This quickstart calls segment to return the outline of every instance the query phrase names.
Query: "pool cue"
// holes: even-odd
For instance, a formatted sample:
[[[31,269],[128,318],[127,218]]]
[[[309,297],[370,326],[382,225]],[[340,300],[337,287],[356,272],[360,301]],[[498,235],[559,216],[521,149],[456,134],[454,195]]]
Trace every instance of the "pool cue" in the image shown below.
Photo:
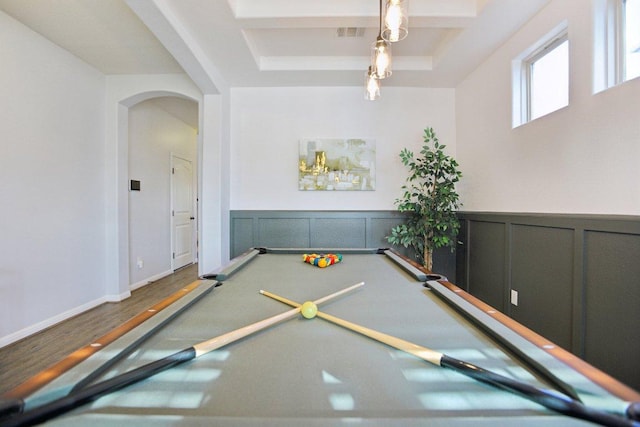
[[[141,336],[93,371],[72,387],[68,394],[72,394],[86,387],[99,378],[113,366],[128,356],[145,342],[164,328],[175,319],[189,309],[196,303],[214,289],[212,288],[201,294],[177,310],[160,323]]]
[[[618,427],[640,427],[640,423],[631,419],[590,408],[578,401],[555,391],[540,388],[512,379],[482,368],[470,363],[453,358],[436,351],[407,341],[339,318],[318,310],[316,316],[342,327],[378,341],[392,347],[408,353],[428,362],[441,367],[449,368],[485,384],[514,393],[554,411],[572,417],[577,418],[607,426]],[[294,307],[300,308],[301,304],[271,293],[262,292],[264,295]],[[635,411],[630,407],[638,404],[632,404],[627,411],[627,415],[631,416]]]
[[[114,377],[89,386],[74,393],[57,399],[28,411],[0,420],[0,426],[8,427],[28,426],[38,424],[97,399],[102,396],[116,391],[159,373],[165,370],[196,358],[288,319],[292,318],[300,313],[300,308],[298,307],[204,341],[165,357]],[[320,304],[349,292],[364,285],[364,281],[351,286],[316,300],[313,303]]]
[[[89,344],[75,351],[61,361],[40,372],[36,377],[44,377],[48,380],[37,382],[32,382],[33,377],[7,393],[4,397],[0,397],[0,419],[23,412],[31,408],[25,399],[54,378],[52,372],[61,373],[65,372],[82,361],[87,359],[97,352],[93,344]],[[182,296],[187,296],[200,285],[202,281],[194,281],[120,325],[114,330],[122,332],[115,334],[111,331],[94,340],[98,347],[103,348],[112,342],[130,331],[144,322],[152,319],[170,305],[175,303],[179,304]],[[212,285],[196,296],[186,305],[178,309],[167,319],[146,333],[141,340],[136,341],[138,344],[155,333],[156,328],[160,328],[212,291],[215,286]],[[116,355],[99,369],[107,368],[106,364],[113,365],[135,349],[129,346],[120,354]],[[101,375],[95,371],[84,379],[91,383]],[[59,397],[63,392],[58,389],[52,392]],[[73,387],[80,388],[85,385],[77,385]],[[73,363],[64,363],[69,360],[73,360]],[[45,394],[45,400],[52,400],[55,398],[47,399]]]

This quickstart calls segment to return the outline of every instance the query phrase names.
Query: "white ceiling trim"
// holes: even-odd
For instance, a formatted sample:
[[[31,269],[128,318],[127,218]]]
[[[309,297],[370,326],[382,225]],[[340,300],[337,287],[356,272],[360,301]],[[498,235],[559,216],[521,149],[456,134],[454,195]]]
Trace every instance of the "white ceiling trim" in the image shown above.
[[[370,62],[370,56],[355,57],[337,56],[260,56],[259,61],[260,71],[306,71],[357,70],[366,70]]]
[[[333,56],[308,56],[304,57],[298,56],[272,56],[274,57],[261,56],[258,61],[260,70],[263,71],[359,71],[366,70],[370,64],[370,56],[355,57]],[[398,57],[393,57],[393,69],[397,71],[429,71],[433,69],[433,58],[430,56],[402,56]]]
[[[379,17],[379,2],[374,0],[271,0],[267,1],[261,0],[228,0],[229,5],[236,19],[263,19],[267,18],[278,19],[310,17],[314,18],[321,17],[335,18],[340,17]],[[476,17],[482,8],[479,1],[475,0],[411,0],[409,7],[409,14],[411,18],[416,17]]]

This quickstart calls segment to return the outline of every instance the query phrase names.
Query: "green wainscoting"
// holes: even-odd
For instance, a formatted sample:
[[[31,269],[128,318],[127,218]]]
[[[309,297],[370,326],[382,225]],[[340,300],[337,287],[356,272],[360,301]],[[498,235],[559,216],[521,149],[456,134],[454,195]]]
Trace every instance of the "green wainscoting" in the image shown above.
[[[396,211],[266,211],[239,210],[230,212],[231,242],[230,252],[232,257],[238,256],[251,247],[340,248],[369,248],[390,247],[386,238],[390,233],[392,228],[403,221],[404,215]],[[456,255],[447,248],[434,253],[434,270],[455,282],[456,270]],[[412,253],[401,247],[393,248],[412,258]]]
[[[629,216],[482,213],[463,212],[458,215],[462,221],[462,231],[459,238],[463,243],[458,249],[456,266],[458,285],[518,321],[636,389],[640,389],[640,370],[637,365],[640,355],[640,234],[640,217]],[[511,303],[512,290],[518,293],[518,306]]]

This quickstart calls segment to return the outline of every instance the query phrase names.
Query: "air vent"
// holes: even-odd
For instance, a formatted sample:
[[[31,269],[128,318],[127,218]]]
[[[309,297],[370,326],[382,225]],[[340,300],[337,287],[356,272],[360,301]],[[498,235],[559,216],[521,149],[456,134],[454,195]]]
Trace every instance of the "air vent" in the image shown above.
[[[363,37],[364,35],[364,28],[356,27],[341,27],[337,29],[337,36],[340,37]]]

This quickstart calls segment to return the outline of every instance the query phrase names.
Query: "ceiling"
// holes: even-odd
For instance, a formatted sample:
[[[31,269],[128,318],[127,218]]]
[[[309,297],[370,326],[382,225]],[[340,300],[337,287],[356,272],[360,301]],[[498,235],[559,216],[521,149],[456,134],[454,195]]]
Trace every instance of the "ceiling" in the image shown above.
[[[364,84],[364,73],[370,62],[370,46],[378,36],[379,4],[378,0],[0,0],[1,10],[106,74],[142,74],[187,73],[204,93],[215,93],[232,87],[287,86],[358,86]],[[409,36],[393,46],[393,75],[382,82],[384,86],[433,87],[454,87],[521,26],[542,8],[550,0],[410,0]]]

